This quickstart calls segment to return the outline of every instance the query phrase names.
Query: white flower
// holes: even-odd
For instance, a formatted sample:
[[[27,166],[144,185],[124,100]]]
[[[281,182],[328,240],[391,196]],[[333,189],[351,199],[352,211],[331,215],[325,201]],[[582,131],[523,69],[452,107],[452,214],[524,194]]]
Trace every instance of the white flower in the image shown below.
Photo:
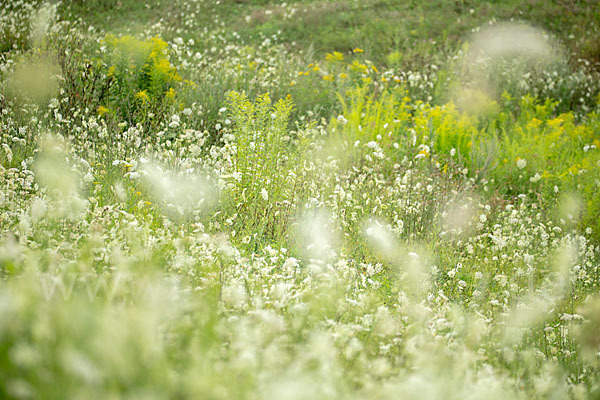
[[[266,201],[268,201],[269,197],[267,190],[264,187],[261,191],[261,197]]]
[[[180,122],[180,117],[176,114],[175,113],[172,117],[171,124],[170,122],[169,127],[174,128],[178,127]]]
[[[343,115],[339,115],[337,118],[338,123],[343,124],[341,125],[345,125],[348,121]]]
[[[5,143],[4,144],[3,142],[2,147],[6,154],[6,159],[7,157],[8,162],[11,162],[13,156],[11,148]]]
[[[520,169],[522,169],[526,167],[527,163],[528,162],[524,159],[518,159],[516,163],[517,167]]]
[[[485,223],[487,220],[487,218],[485,214],[481,214],[479,217],[479,219],[481,223]]]
[[[298,267],[299,263],[297,259],[293,257],[289,257],[291,258],[286,259],[283,265],[283,268],[288,269],[290,269]]]
[[[89,183],[93,181],[94,179],[93,175],[89,172],[83,177],[83,180],[87,183]]]
[[[495,276],[494,279],[501,287],[505,287],[507,283],[507,278],[505,275],[499,274]]]
[[[560,318],[560,320],[565,321],[569,321],[573,319],[573,315],[565,313],[563,313]]]

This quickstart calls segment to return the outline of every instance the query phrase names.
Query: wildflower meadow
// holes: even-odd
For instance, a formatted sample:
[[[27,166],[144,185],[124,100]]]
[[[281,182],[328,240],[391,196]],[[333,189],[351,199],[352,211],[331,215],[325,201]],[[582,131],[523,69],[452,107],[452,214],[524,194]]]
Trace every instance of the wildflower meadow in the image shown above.
[[[600,399],[600,6],[596,0],[552,1],[431,0],[291,1],[249,0],[0,0],[0,398],[13,399],[568,399]]]

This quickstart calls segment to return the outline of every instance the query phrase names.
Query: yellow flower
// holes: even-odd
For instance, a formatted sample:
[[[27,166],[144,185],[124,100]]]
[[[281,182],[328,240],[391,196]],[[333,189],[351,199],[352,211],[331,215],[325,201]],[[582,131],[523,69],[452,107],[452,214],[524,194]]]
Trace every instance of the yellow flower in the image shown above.
[[[313,67],[313,71],[318,72],[320,69],[321,68],[317,65]]]
[[[564,121],[560,116],[558,117],[557,117],[547,121],[548,126],[555,128],[555,129],[560,127]],[[533,120],[532,121],[533,123]]]
[[[292,86],[296,85],[296,81],[294,80],[292,80],[289,85]]]
[[[536,118],[532,118],[532,119],[527,125],[527,127],[531,129],[535,129],[539,127],[542,123],[542,121]]]
[[[368,67],[365,65],[361,63],[360,63],[356,60],[354,60],[350,67],[353,70],[360,70],[364,72],[366,72],[368,71]]]
[[[137,92],[135,96],[138,99],[142,100],[142,103],[145,104],[149,101],[149,97],[146,90],[142,90],[142,91]]]
[[[347,79],[349,77],[348,74],[344,73],[340,73],[339,76],[340,79]]]
[[[364,51],[364,50],[359,48],[355,48],[354,50],[353,48],[353,53],[363,53]]]
[[[575,164],[567,169],[566,173],[570,174],[574,176],[577,175],[577,174],[579,170],[578,166]]]
[[[582,126],[581,125],[573,127],[572,129],[568,129],[568,133],[570,137],[575,139],[576,138],[584,137],[585,133],[586,135],[585,128]]]
[[[377,73],[378,71],[378,70],[373,64],[371,67],[373,71]]]
[[[105,115],[109,110],[107,107],[100,105],[97,109],[98,114],[101,116]]]
[[[342,53],[335,51],[332,53],[327,53],[325,59],[328,61],[343,61],[344,58]]]
[[[166,97],[172,100],[173,99],[175,98],[176,93],[174,89],[173,88],[169,88],[169,89],[166,93]]]
[[[333,81],[334,79],[333,75],[329,74],[322,77],[324,78],[321,79],[329,81]]]

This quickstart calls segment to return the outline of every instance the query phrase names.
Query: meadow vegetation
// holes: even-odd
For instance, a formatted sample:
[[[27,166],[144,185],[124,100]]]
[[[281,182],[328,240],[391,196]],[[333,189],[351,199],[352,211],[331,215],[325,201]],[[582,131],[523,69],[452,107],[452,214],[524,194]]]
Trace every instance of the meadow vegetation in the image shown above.
[[[600,11],[594,1],[435,1],[365,0],[324,1],[82,0],[50,2],[18,0],[1,3],[0,12],[0,398],[421,399],[600,399]]]

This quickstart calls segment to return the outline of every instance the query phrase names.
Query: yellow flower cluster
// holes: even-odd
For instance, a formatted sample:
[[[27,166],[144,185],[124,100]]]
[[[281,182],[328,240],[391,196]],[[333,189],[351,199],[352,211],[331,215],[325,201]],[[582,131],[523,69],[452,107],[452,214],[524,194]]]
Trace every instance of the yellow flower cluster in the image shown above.
[[[296,77],[304,77],[316,73],[318,77],[325,81],[332,82],[340,81],[342,82],[348,80],[349,82],[360,83],[363,85],[369,85],[376,81],[383,83],[392,82],[401,83],[400,79],[396,77],[382,75],[375,79],[368,76],[371,74],[379,75],[379,69],[368,60],[364,61],[356,58],[346,61],[344,54],[338,51],[334,51],[325,55],[325,62],[322,66],[318,64],[312,63],[308,64],[305,70],[297,71]],[[360,48],[353,48],[352,53],[356,55],[365,52]],[[292,80],[289,85],[293,86],[297,84],[296,80]]]
[[[109,110],[107,107],[101,105],[97,107],[97,112],[99,116],[103,116],[110,111]]]
[[[110,49],[111,63],[108,72],[108,76],[119,76],[121,81],[127,81],[136,86],[135,98],[146,104],[154,98],[159,99],[164,95],[168,98],[173,98],[175,94],[173,87],[175,83],[183,80],[169,60],[168,44],[157,36],[147,40],[141,40],[129,35],[119,37],[109,34],[104,40]],[[185,81],[190,87],[196,84],[190,81]]]

